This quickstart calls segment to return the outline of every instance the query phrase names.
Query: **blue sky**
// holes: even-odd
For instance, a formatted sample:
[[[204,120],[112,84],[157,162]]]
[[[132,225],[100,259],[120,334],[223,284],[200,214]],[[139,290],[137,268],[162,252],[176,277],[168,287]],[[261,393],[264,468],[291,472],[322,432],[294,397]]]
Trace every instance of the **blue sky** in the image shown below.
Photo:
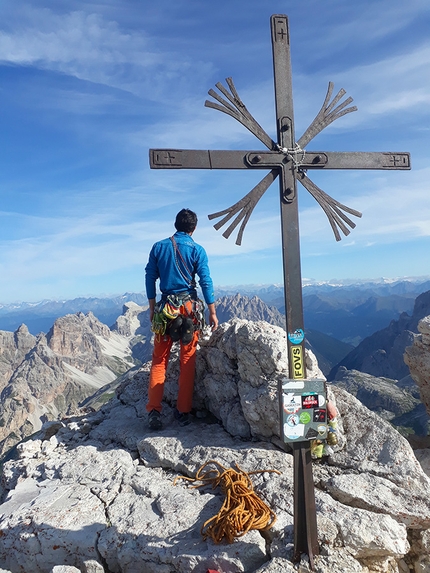
[[[278,0],[175,0],[89,0],[2,0],[0,7],[0,265],[1,303],[141,291],[144,287],[144,267],[152,243],[173,233],[173,219],[182,206],[196,210],[200,223],[193,238],[207,249],[215,285],[282,282],[282,268],[278,182],[271,186],[255,208],[240,248],[215,230],[206,215],[226,208],[247,194],[265,172],[174,170],[149,170],[148,149],[154,147],[205,149],[263,149],[263,144],[232,118],[204,106],[208,90],[230,75],[248,109],[271,137],[276,139],[270,30],[270,14],[288,14],[290,24],[296,135],[298,139],[320,109],[330,80],[353,97],[358,110],[332,123],[309,144],[308,150],[359,151],[410,151],[412,159],[412,171],[337,171],[312,173],[311,180],[337,200],[364,213],[349,236],[337,244],[322,209],[299,184],[302,277],[315,279],[396,277],[428,275],[430,258],[430,5],[428,0],[355,0],[337,0],[289,2]]]

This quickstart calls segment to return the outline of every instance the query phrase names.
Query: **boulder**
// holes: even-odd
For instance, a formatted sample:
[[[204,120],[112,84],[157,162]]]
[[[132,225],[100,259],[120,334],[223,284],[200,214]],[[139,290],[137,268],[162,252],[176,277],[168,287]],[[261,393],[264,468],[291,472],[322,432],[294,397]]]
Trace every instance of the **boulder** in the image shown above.
[[[418,322],[418,331],[421,333],[415,337],[412,346],[408,346],[405,351],[404,358],[405,362],[408,366],[412,377],[418,386],[420,390],[421,399],[425,406],[428,414],[430,415],[430,316],[427,316]]]

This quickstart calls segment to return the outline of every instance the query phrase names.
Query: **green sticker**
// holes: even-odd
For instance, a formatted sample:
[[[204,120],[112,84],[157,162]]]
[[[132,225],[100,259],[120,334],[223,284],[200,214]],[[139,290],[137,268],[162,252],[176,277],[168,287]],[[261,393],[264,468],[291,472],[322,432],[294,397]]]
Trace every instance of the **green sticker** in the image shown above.
[[[304,424],[306,424],[310,422],[311,418],[310,414],[307,412],[302,412],[300,415],[300,422]]]

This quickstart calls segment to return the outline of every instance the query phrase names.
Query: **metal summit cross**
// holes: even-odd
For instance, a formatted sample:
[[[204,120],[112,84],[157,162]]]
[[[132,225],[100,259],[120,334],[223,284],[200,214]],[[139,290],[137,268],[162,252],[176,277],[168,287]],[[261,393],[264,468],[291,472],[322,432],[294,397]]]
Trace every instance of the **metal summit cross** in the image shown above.
[[[355,224],[345,213],[361,218],[361,213],[338,202],[315,185],[306,174],[307,170],[330,169],[365,169],[410,170],[410,154],[405,152],[340,152],[306,151],[306,146],[323,129],[338,118],[357,109],[349,104],[353,101],[351,96],[341,101],[346,92],[342,88],[332,99],[333,85],[330,81],[322,108],[303,135],[295,141],[289,32],[287,15],[272,15],[271,22],[277,128],[277,142],[273,141],[249,112],[240,98],[231,78],[227,78],[228,89],[220,83],[216,84],[220,94],[211,89],[208,93],[216,101],[206,101],[205,105],[230,115],[242,124],[267,147],[268,151],[150,149],[150,167],[156,169],[259,169],[270,170],[265,176],[246,196],[225,210],[209,215],[209,219],[223,217],[214,227],[218,230],[235,216],[223,235],[226,239],[241,222],[236,244],[240,245],[245,227],[256,204],[274,180],[279,176],[287,340],[289,361],[289,380],[306,380],[305,351],[298,216],[298,205],[296,193],[296,180],[300,182],[321,206],[328,218],[336,239],[341,240],[340,232],[347,236]],[[294,457],[294,560],[299,561],[301,553],[307,553],[313,570],[314,556],[319,554],[317,534],[315,500],[309,439],[292,444]],[[282,438],[282,398],[280,389],[281,433]]]

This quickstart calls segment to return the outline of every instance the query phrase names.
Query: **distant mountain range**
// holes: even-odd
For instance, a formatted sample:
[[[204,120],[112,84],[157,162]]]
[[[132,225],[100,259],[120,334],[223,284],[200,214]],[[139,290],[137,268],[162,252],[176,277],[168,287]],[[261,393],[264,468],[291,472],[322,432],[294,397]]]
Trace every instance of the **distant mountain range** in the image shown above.
[[[306,330],[319,332],[348,344],[356,346],[365,338],[388,325],[390,321],[398,319],[403,312],[412,313],[416,296],[430,289],[430,278],[416,279],[357,281],[304,282],[303,291],[304,317]],[[148,303],[144,293],[126,293],[120,296],[79,298],[61,301],[46,300],[35,303],[0,304],[0,330],[15,331],[21,324],[25,324],[34,336],[42,332],[48,332],[56,319],[67,314],[92,312],[101,322],[110,326],[122,312],[123,305],[129,301],[144,306]],[[269,306],[274,307],[283,315],[285,309],[284,290],[282,285],[242,285],[216,287],[217,298],[239,294],[250,297],[257,296]]]
[[[147,305],[147,297],[141,293],[126,293],[120,296],[104,297],[82,297],[69,300],[58,301],[54,300],[44,300],[37,303],[20,303],[4,305],[0,304],[0,330],[15,331],[21,324],[25,324],[34,336],[42,332],[48,332],[57,318],[70,314],[81,312],[86,313],[91,312],[103,323],[109,326],[113,325],[119,315],[121,315],[124,304],[132,301],[141,306]]]

